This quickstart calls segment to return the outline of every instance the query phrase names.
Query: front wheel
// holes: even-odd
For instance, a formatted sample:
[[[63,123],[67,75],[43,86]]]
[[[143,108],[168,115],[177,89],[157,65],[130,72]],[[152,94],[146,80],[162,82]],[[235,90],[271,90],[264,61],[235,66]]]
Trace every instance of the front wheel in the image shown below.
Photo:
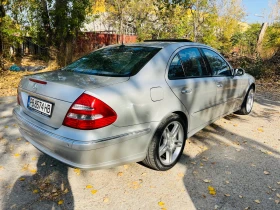
[[[178,161],[182,153],[185,144],[186,136],[186,127],[184,122],[177,114],[173,114],[163,121],[158,128],[149,146],[146,158],[143,162],[146,166],[150,167],[156,170],[164,171],[169,169],[173,167]]]
[[[253,107],[254,99],[254,89],[251,87],[247,93],[244,101],[242,104],[241,109],[236,112],[236,114],[245,115],[251,114],[250,113]]]

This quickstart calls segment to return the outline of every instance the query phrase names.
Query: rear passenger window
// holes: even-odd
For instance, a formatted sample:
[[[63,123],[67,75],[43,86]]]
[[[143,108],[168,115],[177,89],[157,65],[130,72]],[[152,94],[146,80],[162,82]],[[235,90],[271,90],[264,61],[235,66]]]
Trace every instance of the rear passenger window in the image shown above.
[[[229,66],[223,58],[216,53],[211,50],[206,49],[202,49],[205,55],[212,70],[213,74],[213,76],[232,76],[232,72]]]
[[[200,53],[198,49],[196,48],[188,48],[183,50],[182,50],[178,53],[180,58],[181,59],[184,71],[185,71],[186,77],[199,77],[208,76],[212,75],[208,72],[205,65],[203,61]]]
[[[185,76],[184,71],[182,67],[181,62],[177,54],[173,59],[170,65],[168,74],[168,78],[172,80],[173,79],[185,79]]]

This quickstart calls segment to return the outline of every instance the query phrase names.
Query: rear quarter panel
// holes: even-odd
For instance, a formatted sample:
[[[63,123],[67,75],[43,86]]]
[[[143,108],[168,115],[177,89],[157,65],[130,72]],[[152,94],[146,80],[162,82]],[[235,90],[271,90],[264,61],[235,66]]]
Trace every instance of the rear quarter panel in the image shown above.
[[[88,91],[88,93],[102,100],[114,109],[118,116],[117,121],[113,124],[116,126],[127,126],[151,122],[159,122],[171,113],[175,111],[182,111],[186,113],[185,108],[171,90],[167,84],[164,77],[167,64],[173,50],[163,48],[155,57],[153,57],[149,63],[145,65],[143,69],[134,76],[133,76],[126,82],[98,89]],[[162,100],[151,100],[151,89],[159,87],[163,93]]]

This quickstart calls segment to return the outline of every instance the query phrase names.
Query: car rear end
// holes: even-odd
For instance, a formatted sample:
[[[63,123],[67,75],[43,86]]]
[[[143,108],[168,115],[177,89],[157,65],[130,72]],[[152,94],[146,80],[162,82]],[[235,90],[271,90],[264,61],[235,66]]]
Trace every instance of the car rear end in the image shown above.
[[[110,95],[102,94],[109,87],[117,89],[119,84],[123,84],[129,80],[128,70],[122,68],[118,72],[114,72],[110,75],[105,70],[110,69],[107,67],[102,70],[90,72],[88,68],[84,68],[84,63],[94,64],[82,61],[82,58],[67,69],[51,72],[37,74],[23,78],[18,88],[18,105],[13,111],[19,125],[19,129],[23,137],[41,151],[71,166],[86,169],[95,169],[118,165],[122,163],[139,161],[145,158],[148,139],[151,138],[151,129],[141,125],[137,125],[128,127],[114,125],[120,118],[126,117],[112,108],[121,105],[121,101],[117,101],[107,100]],[[146,53],[140,63],[130,61],[127,57],[132,55],[134,52],[120,50],[128,54],[123,58],[131,71],[139,71],[159,50]],[[104,52],[102,56],[107,56],[108,52]],[[121,70],[125,73],[120,74]],[[139,57],[140,54],[135,53]],[[111,59],[119,59],[115,57]],[[118,69],[117,65],[114,69]],[[138,65],[138,69],[134,67]]]

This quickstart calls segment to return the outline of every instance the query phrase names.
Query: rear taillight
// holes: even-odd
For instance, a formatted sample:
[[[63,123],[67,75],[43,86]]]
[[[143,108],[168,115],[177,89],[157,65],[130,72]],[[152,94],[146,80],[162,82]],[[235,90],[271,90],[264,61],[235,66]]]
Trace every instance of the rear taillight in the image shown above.
[[[117,118],[117,115],[113,109],[106,104],[100,100],[90,95],[83,93],[72,105],[68,111],[66,115],[64,120],[63,125],[77,129],[88,130],[100,128],[107,126],[115,122]]]

